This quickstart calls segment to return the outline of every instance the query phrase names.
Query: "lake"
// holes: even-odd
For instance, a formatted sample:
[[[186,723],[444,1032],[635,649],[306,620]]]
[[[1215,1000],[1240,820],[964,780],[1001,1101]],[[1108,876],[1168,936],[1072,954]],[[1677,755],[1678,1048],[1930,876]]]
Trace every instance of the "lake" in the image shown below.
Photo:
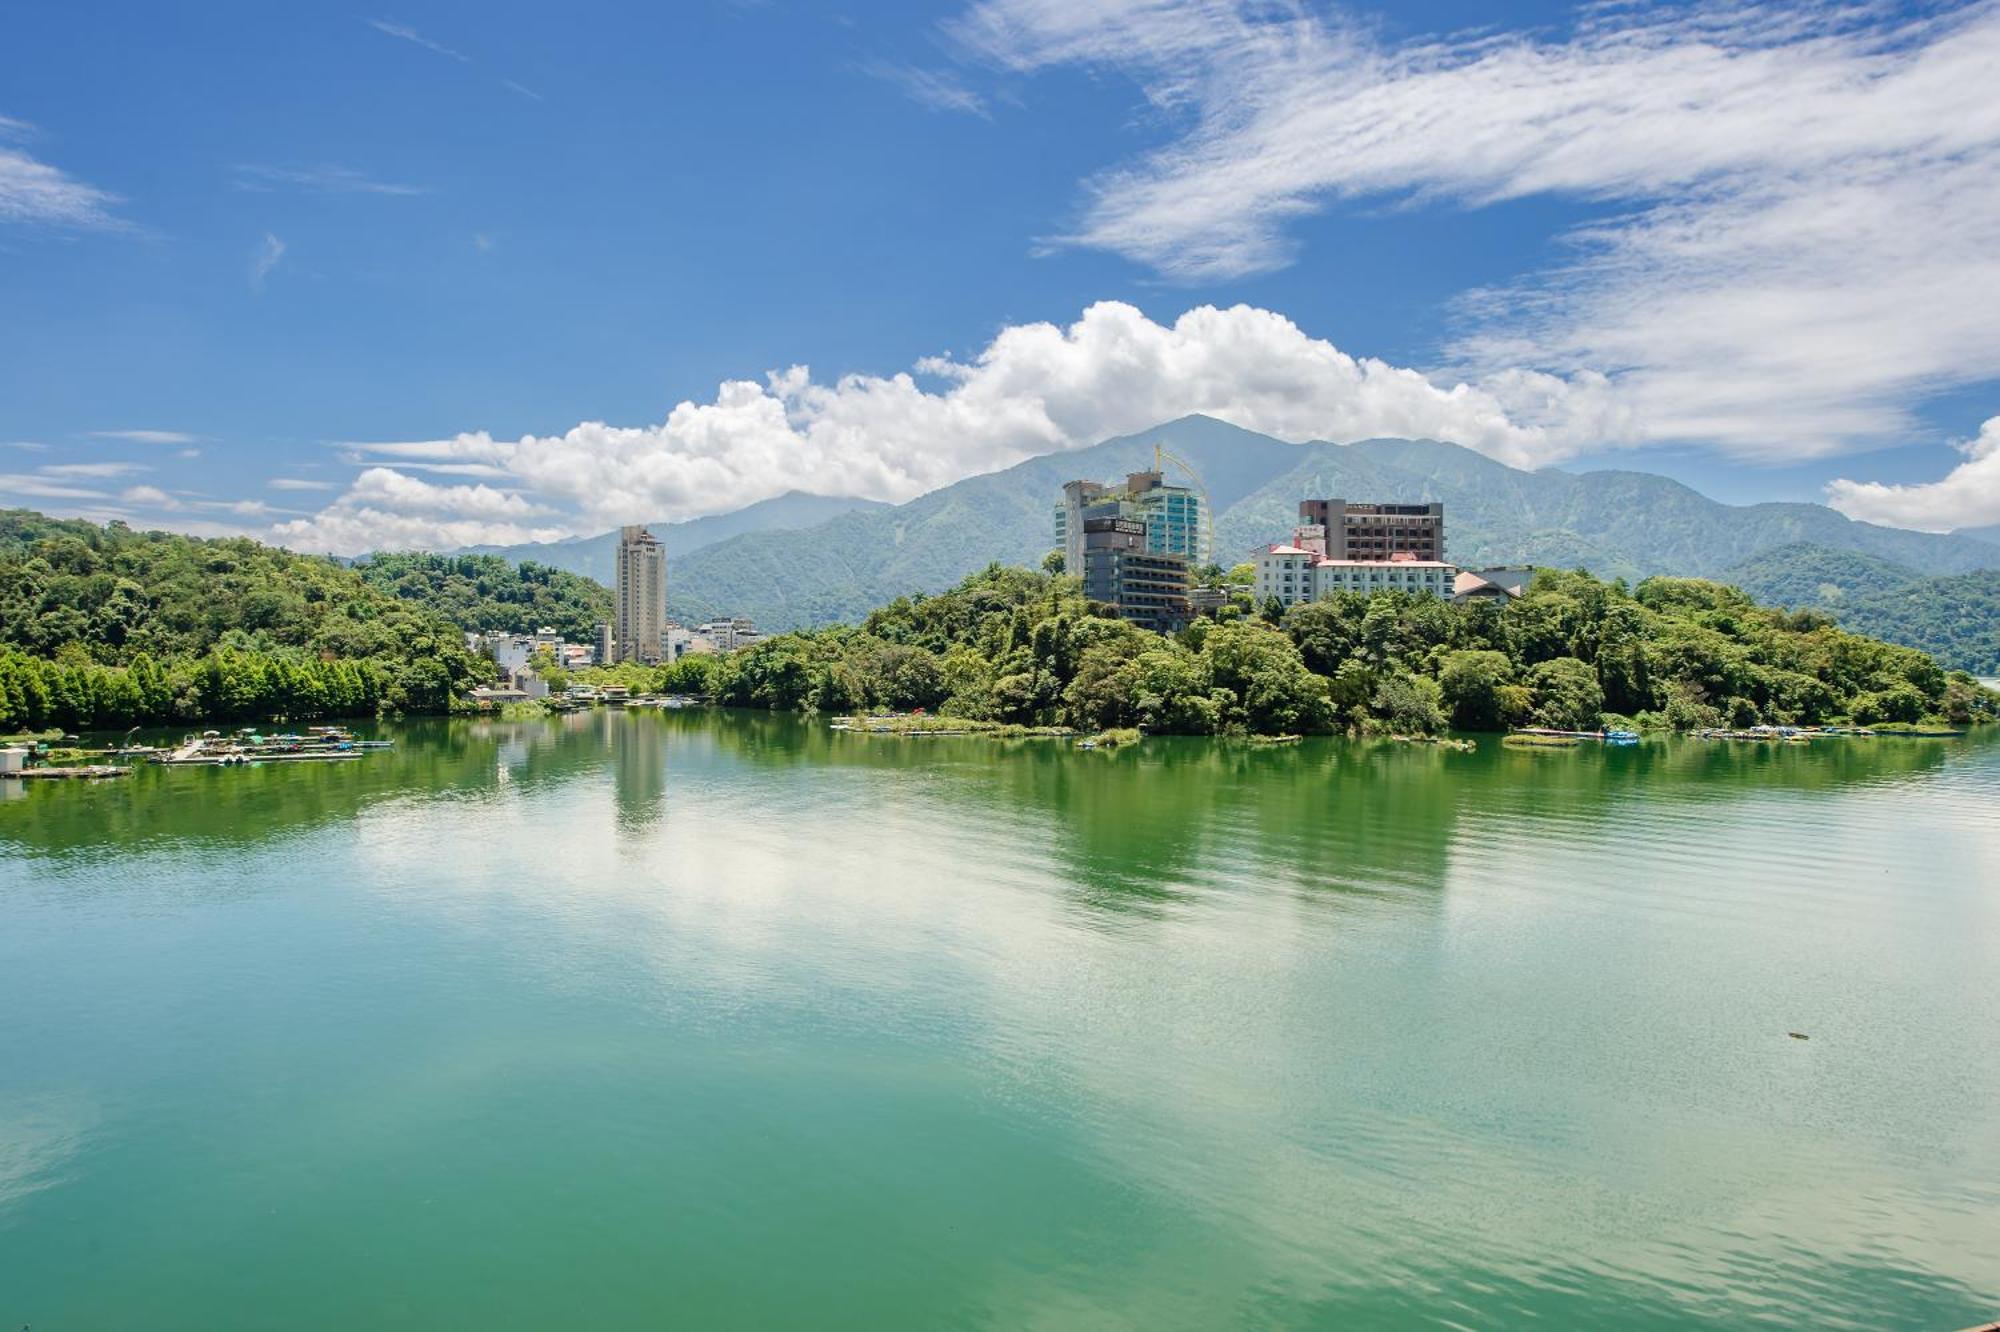
[[[0,1327],[194,1329],[965,1327],[1959,1328],[2000,1314],[2000,740],[1832,740],[1791,747],[1657,740],[1626,750],[1467,753],[1324,739],[1284,748],[1164,738],[1115,754],[1030,742],[860,737],[784,716],[599,712],[543,722],[431,721],[375,728],[398,746],[353,764],[145,770],[116,783],[0,783]]]

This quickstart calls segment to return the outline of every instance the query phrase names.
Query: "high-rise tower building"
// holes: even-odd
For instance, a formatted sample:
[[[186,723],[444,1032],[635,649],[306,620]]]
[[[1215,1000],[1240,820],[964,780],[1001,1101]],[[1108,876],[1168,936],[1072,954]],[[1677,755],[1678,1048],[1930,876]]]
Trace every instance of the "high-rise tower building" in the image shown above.
[[[663,545],[642,525],[628,525],[621,528],[616,567],[616,653],[619,661],[659,662],[662,652],[662,639],[666,623],[666,571]]]
[[[1145,524],[1147,552],[1182,557],[1192,566],[1205,565],[1211,558],[1207,526],[1202,511],[1202,494],[1191,488],[1166,484],[1160,470],[1131,473],[1120,490],[1092,481],[1067,482],[1054,508],[1054,537],[1064,551],[1066,567],[1072,575],[1082,572],[1084,522],[1104,518],[1118,518]]]

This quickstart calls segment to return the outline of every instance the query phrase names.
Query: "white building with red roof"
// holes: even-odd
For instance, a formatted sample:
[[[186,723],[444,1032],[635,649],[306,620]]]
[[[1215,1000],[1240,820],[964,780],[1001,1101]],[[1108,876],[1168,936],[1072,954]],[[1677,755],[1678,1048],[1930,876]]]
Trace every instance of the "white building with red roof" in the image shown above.
[[[1446,599],[1452,597],[1458,569],[1449,563],[1397,554],[1382,560],[1333,559],[1300,545],[1273,545],[1257,554],[1255,592],[1258,603],[1274,598],[1287,608],[1345,592],[1364,594],[1395,591]]]

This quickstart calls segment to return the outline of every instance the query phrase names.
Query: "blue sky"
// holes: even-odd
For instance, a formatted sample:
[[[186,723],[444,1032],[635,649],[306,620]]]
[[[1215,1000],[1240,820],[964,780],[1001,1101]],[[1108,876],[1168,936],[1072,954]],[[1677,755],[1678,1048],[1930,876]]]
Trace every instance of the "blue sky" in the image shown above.
[[[247,531],[317,550],[540,537],[731,508],[795,486],[900,499],[968,474],[1200,409],[1290,438],[1431,433],[1522,464],[1665,471],[1724,499],[1829,498],[1855,516],[1940,530],[1999,521],[2000,364],[2000,117],[1988,88],[2000,30],[1990,5],[1884,12],[1511,9],[1503,30],[1485,6],[1294,7],[1224,0],[853,7],[693,0],[670,6],[43,5],[10,14],[0,67],[0,502],[200,531]]]

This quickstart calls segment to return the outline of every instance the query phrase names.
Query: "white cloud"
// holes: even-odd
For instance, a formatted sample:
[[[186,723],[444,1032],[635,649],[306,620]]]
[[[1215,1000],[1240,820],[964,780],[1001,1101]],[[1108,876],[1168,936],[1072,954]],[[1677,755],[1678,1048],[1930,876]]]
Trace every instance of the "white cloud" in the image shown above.
[[[234,182],[236,189],[254,192],[291,189],[322,193],[363,193],[394,196],[411,196],[429,193],[425,187],[376,180],[355,169],[334,165],[294,168],[250,164],[236,166]]]
[[[90,433],[93,438],[107,439],[146,444],[188,444],[199,440],[198,436],[179,431],[150,429],[95,430]]]
[[[479,544],[510,544],[554,540],[569,533],[562,527],[537,524],[550,510],[517,493],[485,485],[435,485],[384,466],[367,468],[334,504],[309,518],[277,524],[271,529],[272,539],[297,550],[355,555],[373,550],[430,548],[440,549]]]
[[[406,25],[380,19],[366,19],[367,23],[378,31],[462,63],[470,63],[470,57],[458,51],[430,39]]]
[[[270,479],[266,484],[272,489],[284,491],[324,491],[336,489],[336,483],[298,478],[280,477]]]
[[[38,474],[56,477],[92,478],[113,478],[151,470],[143,464],[120,461],[50,464],[36,468]]]
[[[159,488],[149,485],[136,485],[125,489],[119,493],[119,499],[125,503],[167,509],[178,509],[181,503],[172,496]]]
[[[0,474],[0,493],[42,499],[104,499],[109,497],[102,491],[78,486],[59,479],[27,474]]]
[[[0,224],[38,225],[76,229],[119,229],[126,226],[109,211],[120,201],[117,196],[83,182],[11,145],[33,136],[32,125],[0,115]]]
[[[274,234],[268,232],[251,260],[250,279],[253,288],[261,291],[269,275],[281,261],[286,251],[286,244]]]
[[[1830,504],[1853,519],[1936,532],[2000,524],[2000,415],[1985,420],[1977,437],[1959,446],[1968,459],[1937,482],[1903,485],[1837,479],[1826,486]]]
[[[1876,5],[1818,12],[1734,7],[1588,9],[1569,38],[1491,34],[1400,47],[1307,8],[1242,0],[1183,5],[1121,0],[1083,7],[1051,0],[981,0],[950,27],[963,49],[1016,74],[1069,64],[1130,74],[1169,134],[1165,146],[1091,179],[1077,226],[1056,241],[1112,250],[1178,278],[1209,280],[1274,269],[1292,258],[1294,221],[1347,200],[1470,207],[1546,194],[1619,210],[1570,235],[1574,258],[1558,270],[1467,302],[1472,331],[1452,350],[1462,366],[1606,370],[1642,427],[1633,442],[1695,440],[1754,458],[1813,456],[1910,432],[1910,404],[1936,389],[2000,378],[2000,103],[1991,86],[2000,58],[2000,8],[1989,3],[1907,21]]]
[[[985,99],[950,72],[878,60],[859,66],[862,73],[898,88],[910,99],[929,109],[969,114],[990,119]]]
[[[502,78],[501,82],[504,87],[517,94],[535,101],[540,102],[545,100],[542,94],[514,80]]]
[[[1168,326],[1123,303],[1102,301],[1066,328],[1043,322],[1004,328],[976,357],[926,359],[911,373],[847,376],[820,384],[804,366],[722,384],[709,403],[682,402],[658,425],[626,428],[590,421],[559,435],[504,441],[478,431],[443,440],[347,444],[349,455],[378,461],[324,514],[280,532],[287,542],[348,553],[395,544],[449,545],[442,518],[534,530],[542,540],[638,520],[681,518],[728,510],[796,488],[901,501],[973,474],[1201,412],[1285,438],[1346,441],[1382,435],[1449,439],[1515,462],[1617,441],[1631,426],[1598,377],[1512,374],[1476,383],[1437,384],[1416,371],[1346,354],[1275,313],[1247,306],[1192,308]],[[407,474],[416,467],[465,469],[512,480],[514,491],[490,486],[434,486]],[[483,534],[464,543],[531,539]]]

